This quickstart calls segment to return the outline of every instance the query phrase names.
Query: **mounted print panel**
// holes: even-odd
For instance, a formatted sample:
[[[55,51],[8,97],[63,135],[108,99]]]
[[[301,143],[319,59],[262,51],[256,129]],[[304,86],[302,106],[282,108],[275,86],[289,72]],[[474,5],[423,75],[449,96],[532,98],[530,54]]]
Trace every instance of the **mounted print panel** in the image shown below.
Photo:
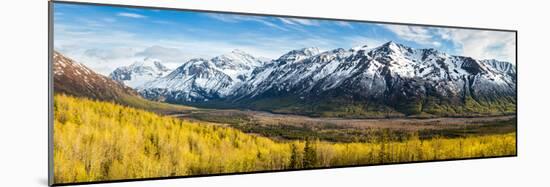
[[[510,156],[516,156],[517,88],[516,31],[347,20],[189,10],[64,2],[50,2],[50,102],[50,184],[59,185],[216,175],[405,163]]]

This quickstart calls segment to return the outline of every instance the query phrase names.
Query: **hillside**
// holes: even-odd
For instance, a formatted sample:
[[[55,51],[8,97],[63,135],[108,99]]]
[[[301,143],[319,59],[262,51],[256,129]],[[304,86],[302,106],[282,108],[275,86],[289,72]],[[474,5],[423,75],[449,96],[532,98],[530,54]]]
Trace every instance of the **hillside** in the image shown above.
[[[191,122],[169,117],[163,117],[153,113],[112,103],[68,96],[63,94],[57,94],[54,98],[54,160],[56,164],[54,170],[54,182],[58,184],[75,182],[104,181],[122,179],[135,179],[156,177],[183,176],[243,172],[326,167],[434,160],[515,155],[515,134],[496,135],[447,139],[438,138],[420,141],[417,136],[404,141],[395,141],[391,134],[386,134],[372,143],[329,143],[316,140],[277,142],[264,137],[246,134],[234,129],[206,123]]]
[[[179,112],[192,109],[194,108],[181,105],[175,105],[164,103],[154,102],[143,98],[135,91],[131,88],[126,86],[107,77],[97,73],[84,65],[64,56],[58,52],[54,52],[53,60],[54,92],[56,94],[64,93],[69,95],[103,101],[112,101],[120,104],[148,110],[163,113]]]
[[[140,96],[133,89],[113,81],[109,78],[94,72],[94,71],[84,65],[64,56],[60,53],[54,51],[53,60],[54,88],[54,93],[64,93],[76,96],[90,98],[107,101],[121,101],[126,97],[135,97]]]

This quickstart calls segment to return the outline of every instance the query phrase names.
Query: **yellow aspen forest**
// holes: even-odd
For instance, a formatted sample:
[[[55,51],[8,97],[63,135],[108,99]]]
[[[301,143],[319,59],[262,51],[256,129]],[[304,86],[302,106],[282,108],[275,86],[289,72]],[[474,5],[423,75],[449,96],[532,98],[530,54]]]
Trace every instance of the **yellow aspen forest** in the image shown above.
[[[154,113],[110,103],[68,96],[59,94],[54,97],[54,183],[64,183],[175,176],[186,176],[212,174],[325,167],[359,165],[434,160],[515,155],[516,151],[515,133],[454,138],[434,138],[422,141],[418,136],[399,141],[389,138],[379,138],[376,142],[362,143],[339,143],[320,141],[315,139],[301,140],[274,140],[254,134],[247,134],[232,128],[205,122],[188,121],[171,117],[161,116]]]

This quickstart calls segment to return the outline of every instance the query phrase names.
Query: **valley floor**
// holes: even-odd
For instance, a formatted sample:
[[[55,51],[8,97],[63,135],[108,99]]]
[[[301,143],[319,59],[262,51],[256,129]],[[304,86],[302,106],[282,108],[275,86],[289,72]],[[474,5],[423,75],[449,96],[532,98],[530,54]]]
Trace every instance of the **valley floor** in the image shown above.
[[[183,119],[206,121],[227,125],[238,129],[248,133],[253,133],[277,139],[303,139],[307,137],[316,137],[322,140],[340,142],[348,142],[367,141],[374,136],[378,136],[382,133],[390,133],[396,136],[400,139],[405,139],[412,134],[418,134],[421,139],[429,139],[437,136],[450,138],[477,135],[484,135],[510,133],[516,131],[516,115],[460,118],[456,117],[450,118],[427,118],[423,119],[415,118],[390,118],[368,119],[331,118],[300,116],[302,115],[277,114],[261,111],[216,109],[214,110],[197,110],[183,114],[172,114],[171,116]]]

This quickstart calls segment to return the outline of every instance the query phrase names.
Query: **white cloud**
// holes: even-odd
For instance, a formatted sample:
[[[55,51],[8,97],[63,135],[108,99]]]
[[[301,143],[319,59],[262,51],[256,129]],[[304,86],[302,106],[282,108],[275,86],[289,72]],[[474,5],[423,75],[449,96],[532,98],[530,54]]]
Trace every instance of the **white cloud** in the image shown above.
[[[122,12],[117,14],[119,16],[131,18],[135,18],[139,19],[142,18],[146,18],[146,16],[140,14],[132,13],[125,12]]]
[[[208,17],[221,21],[231,23],[236,23],[242,21],[249,21],[254,18],[247,16],[236,15],[232,15],[213,13],[209,13],[205,15],[209,16]]]
[[[86,27],[77,27],[58,24],[54,25],[55,33],[55,45],[75,45],[83,47],[96,46],[130,46],[135,47],[140,46],[141,42],[135,38],[135,34],[123,31],[113,30],[109,30],[108,28]]]
[[[478,59],[494,59],[507,61],[515,64],[515,37],[514,33],[510,32],[490,31],[467,29],[434,28],[418,26],[394,25],[381,25],[395,34],[400,38],[407,41],[411,41],[419,44],[434,47],[441,47],[443,41],[449,41],[453,43],[455,48],[450,50],[454,51],[460,55],[472,57]]]
[[[444,39],[452,42],[459,47],[459,51],[461,55],[468,56],[479,59],[494,59],[507,61],[515,64],[515,49],[516,45],[515,38],[515,34],[511,32],[492,31],[488,31],[465,29],[440,29],[437,33]]]
[[[256,21],[268,26],[274,28],[285,31],[288,31],[288,29],[281,27],[275,24],[268,21],[262,20],[256,20]]]
[[[134,62],[139,60],[143,60],[143,58],[140,59],[133,56],[130,51],[127,55],[121,55],[115,58],[105,58],[108,56],[117,56],[113,53],[109,54],[111,49],[81,49],[80,46],[73,46],[79,48],[67,48],[67,46],[62,46],[61,49],[57,47],[55,49],[60,52],[64,55],[75,60],[76,62],[81,63],[85,65],[95,71],[103,75],[107,76],[115,69],[122,66],[126,66]],[[94,51],[95,55],[90,51]]]
[[[189,57],[181,50],[177,48],[167,47],[162,46],[158,45],[153,45],[153,46],[146,48],[142,51],[139,52],[135,54],[135,56],[144,57],[150,57],[161,60],[161,61],[166,62],[171,62],[182,63],[189,59]]]
[[[309,19],[290,18],[289,18],[279,18],[283,23],[293,25],[299,25],[314,26],[318,26],[319,24],[319,22],[315,20]]]
[[[283,54],[291,50],[306,47],[317,47],[324,50],[330,50],[338,47],[349,48],[367,44],[373,47],[377,46],[383,42],[364,37],[348,38],[329,38],[313,35],[303,38],[298,38],[295,36],[281,36],[275,37],[258,34],[248,33],[242,33],[236,36],[230,38],[211,40],[207,40],[190,35],[168,36],[162,39],[156,39],[150,40],[137,36],[132,33],[111,30],[107,28],[103,28],[83,29],[79,27],[73,27],[58,24],[56,27],[56,40],[54,44],[56,49],[95,70],[105,75],[107,75],[118,67],[128,65],[138,60],[143,60],[144,57],[152,57],[162,60],[167,66],[176,67],[191,58],[209,58],[230,52],[235,49],[240,49],[258,57],[277,58]],[[132,50],[121,50],[125,47],[132,47]],[[115,49],[115,51],[108,53],[110,49]],[[235,41],[234,38],[240,38]]]
[[[127,47],[116,47],[112,48],[108,48],[110,49],[102,48],[94,48],[88,49],[84,51],[84,55],[89,56],[87,57],[97,58],[105,61],[115,59],[132,57],[133,56],[135,52],[133,48]]]
[[[425,27],[414,26],[398,25],[382,24],[380,25],[384,27],[396,34],[396,35],[404,40],[415,42],[419,44],[428,45],[433,46],[434,44],[437,45],[441,43],[434,43],[434,35],[430,33],[429,29]]]
[[[335,24],[336,24],[343,27],[354,28],[349,22],[341,21],[336,21]]]
[[[279,44],[279,42],[284,42],[276,38],[270,39],[258,37],[251,36],[248,40],[251,42],[243,41],[238,43],[234,43],[228,40],[203,40],[196,38],[175,38],[171,40],[161,40],[157,42],[164,46],[173,46],[184,52],[184,54],[190,58],[211,58],[219,55],[228,53],[236,49],[242,50],[255,56],[274,58],[280,56],[283,50]],[[252,41],[256,41],[253,44]]]
[[[269,21],[264,18],[257,16],[250,16],[234,15],[222,14],[212,13],[208,13],[207,16],[214,19],[225,22],[230,23],[236,23],[244,21],[255,22],[277,29],[287,31],[288,29],[279,26]]]
[[[136,39],[135,34],[122,31],[113,30],[108,28],[97,26],[92,26],[89,24],[84,24],[80,26],[74,26],[59,24],[55,24],[54,27],[55,30],[54,35],[55,35],[54,48],[65,55],[72,58],[81,63],[104,75],[108,75],[115,68],[124,65],[128,65],[136,60],[131,59],[137,51],[151,45],[139,39]]]

